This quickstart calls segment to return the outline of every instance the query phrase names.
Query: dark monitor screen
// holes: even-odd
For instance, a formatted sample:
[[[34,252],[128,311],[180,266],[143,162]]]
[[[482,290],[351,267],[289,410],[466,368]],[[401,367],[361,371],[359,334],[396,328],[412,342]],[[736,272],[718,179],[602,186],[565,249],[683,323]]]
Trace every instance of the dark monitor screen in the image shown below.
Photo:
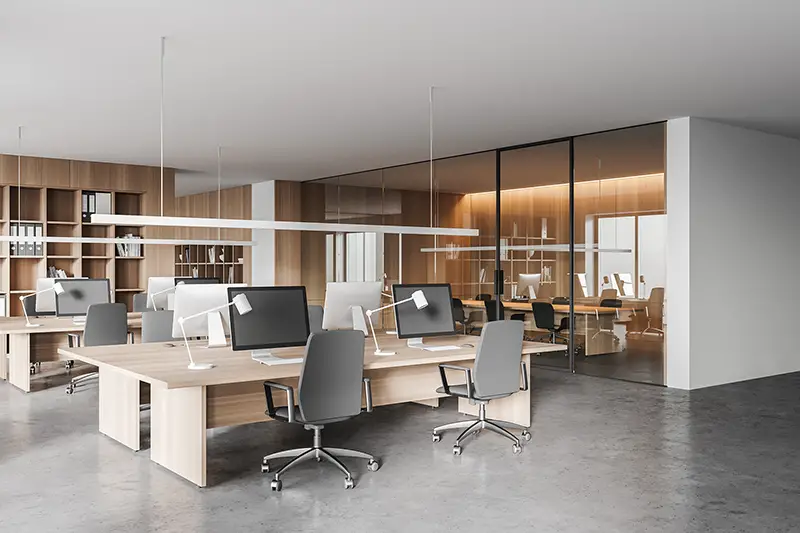
[[[228,298],[231,302],[236,295],[244,293],[253,309],[245,315],[239,314],[235,307],[231,305],[231,342],[233,350],[255,350],[305,345],[310,334],[305,286],[282,286],[278,287],[228,287]]]
[[[398,338],[403,339],[431,336],[456,335],[452,304],[452,292],[449,284],[418,284],[414,285],[392,285],[394,302],[399,302],[411,297],[412,293],[418,290],[422,291],[428,303],[424,309],[418,309],[413,301],[406,302],[395,306],[394,311]]]
[[[190,284],[221,284],[220,278],[212,277],[195,278],[193,277],[175,277],[175,286],[179,283]]]
[[[82,316],[87,314],[89,306],[94,304],[110,302],[110,286],[109,279],[80,279],[76,280],[60,280],[59,282],[65,291],[61,294],[56,296],[56,314],[59,316]]]

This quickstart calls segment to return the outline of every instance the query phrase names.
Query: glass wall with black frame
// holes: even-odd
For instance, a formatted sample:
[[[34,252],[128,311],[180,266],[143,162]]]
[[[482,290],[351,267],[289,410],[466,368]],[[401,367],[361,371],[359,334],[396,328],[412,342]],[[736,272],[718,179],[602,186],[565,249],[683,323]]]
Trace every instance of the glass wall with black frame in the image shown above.
[[[665,124],[656,124],[578,137],[574,139],[575,161],[575,263],[584,302],[595,310],[582,321],[576,319],[577,337],[582,339],[582,348],[576,358],[575,369],[579,373],[664,385],[664,323],[663,310],[666,268],[665,140]]]
[[[570,272],[569,263],[570,220],[569,213],[570,149],[569,140],[501,151],[500,226],[500,255],[504,281],[505,318],[524,320],[526,324],[526,335],[529,339],[568,345],[570,336],[569,319]],[[569,351],[537,355],[532,360],[532,364],[570,369]]]

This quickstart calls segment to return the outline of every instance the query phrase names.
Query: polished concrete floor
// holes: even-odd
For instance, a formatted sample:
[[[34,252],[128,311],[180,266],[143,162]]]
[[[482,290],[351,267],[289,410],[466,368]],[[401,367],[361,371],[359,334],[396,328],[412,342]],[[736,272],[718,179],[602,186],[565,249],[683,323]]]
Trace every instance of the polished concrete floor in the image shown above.
[[[800,373],[688,393],[663,388],[537,369],[533,379],[533,439],[517,457],[507,441],[485,432],[465,445],[462,457],[451,455],[452,433],[433,445],[429,431],[433,426],[458,418],[453,401],[436,410],[417,405],[386,407],[326,430],[326,444],[368,450],[384,458],[380,472],[367,472],[364,463],[350,461],[358,478],[355,490],[345,491],[341,475],[327,464],[307,463],[286,475],[283,493],[271,493],[268,478],[259,472],[259,459],[265,453],[310,443],[310,436],[300,428],[274,423],[213,431],[208,450],[211,487],[200,490],[149,461],[149,450],[134,453],[97,433],[96,388],[87,388],[68,398],[60,387],[26,395],[0,382],[0,532],[238,532],[242,531],[365,532],[519,531],[552,532],[784,532],[800,530],[800,395]]]

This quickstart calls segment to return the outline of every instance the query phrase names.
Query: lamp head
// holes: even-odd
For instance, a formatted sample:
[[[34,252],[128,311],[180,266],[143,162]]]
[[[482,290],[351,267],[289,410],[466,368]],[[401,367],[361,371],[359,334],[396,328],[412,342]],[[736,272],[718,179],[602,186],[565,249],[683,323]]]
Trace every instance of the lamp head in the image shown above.
[[[411,295],[412,299],[418,310],[422,310],[428,306],[428,302],[422,290],[416,290]]]
[[[251,311],[252,311],[252,307],[249,301],[244,293],[240,293],[233,297],[232,302],[240,315],[245,315]]]
[[[64,293],[65,291],[62,284],[60,283],[55,283],[53,287],[54,291],[56,295],[60,295]]]

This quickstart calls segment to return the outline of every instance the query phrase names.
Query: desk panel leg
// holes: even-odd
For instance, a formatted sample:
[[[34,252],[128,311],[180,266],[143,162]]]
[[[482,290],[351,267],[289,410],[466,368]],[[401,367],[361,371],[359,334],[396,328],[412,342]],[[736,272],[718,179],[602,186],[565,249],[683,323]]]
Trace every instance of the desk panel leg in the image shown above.
[[[31,335],[22,333],[24,334],[9,334],[9,355],[8,368],[9,382],[20,389],[26,392],[30,392],[30,371]]]
[[[4,380],[8,380],[8,366],[9,362],[8,357],[8,335],[3,333],[0,337],[0,379]]]
[[[162,385],[152,384],[151,389],[151,457],[153,461],[201,487],[206,487],[206,387],[193,387],[169,389]]]
[[[506,398],[490,401],[487,406],[487,417],[496,420],[510,422],[527,428],[531,426],[531,398],[530,393],[531,387],[530,385],[527,391],[520,391]],[[477,417],[478,413],[478,405],[470,405],[469,400],[459,398],[459,412]],[[524,355],[523,359],[528,370],[530,384],[530,355]]]
[[[99,367],[99,428],[100,432],[135,451],[140,450],[140,387],[139,380],[112,368]]]

